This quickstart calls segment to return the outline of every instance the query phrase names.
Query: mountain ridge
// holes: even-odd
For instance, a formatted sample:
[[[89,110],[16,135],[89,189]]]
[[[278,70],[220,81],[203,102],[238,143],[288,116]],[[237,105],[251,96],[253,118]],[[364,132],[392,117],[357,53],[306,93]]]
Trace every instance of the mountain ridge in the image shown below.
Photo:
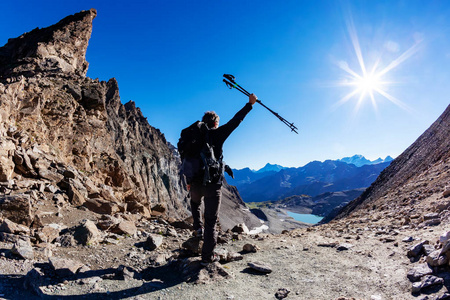
[[[378,175],[390,162],[387,162],[378,164],[364,165],[360,167],[337,160],[328,160],[323,162],[315,161],[309,163],[302,167],[296,168],[284,168],[277,172],[273,171],[262,173],[255,173],[247,168],[240,172],[235,172],[235,180],[232,180],[227,177],[229,184],[236,186],[245,202],[258,202],[271,200],[273,201],[282,199],[290,196],[306,194],[311,196],[315,196],[327,192],[335,192],[360,188],[367,187],[375,180]]]

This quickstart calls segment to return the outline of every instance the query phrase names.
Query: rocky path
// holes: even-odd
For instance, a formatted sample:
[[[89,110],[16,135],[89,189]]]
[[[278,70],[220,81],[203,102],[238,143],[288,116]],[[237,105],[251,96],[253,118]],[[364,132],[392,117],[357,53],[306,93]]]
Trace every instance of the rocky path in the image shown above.
[[[0,243],[0,299],[29,299],[38,298],[37,293],[43,299],[277,299],[284,299],[372,299],[447,299],[442,296],[447,289],[441,284],[425,294],[412,294],[412,283],[407,278],[408,270],[424,261],[424,257],[410,260],[406,254],[413,245],[423,240],[429,240],[433,246],[445,228],[441,226],[417,230],[357,225],[334,224],[304,229],[299,229],[279,235],[252,235],[238,234],[228,235],[228,242],[217,247],[219,253],[236,253],[235,261],[216,263],[205,268],[200,266],[198,256],[188,256],[182,246],[185,241],[192,239],[189,230],[177,229],[177,236],[164,235],[164,241],[153,251],[144,246],[148,239],[149,228],[142,228],[138,238],[128,237],[121,238],[115,243],[88,246],[56,247],[49,259],[20,260],[10,252],[12,244]],[[57,267],[57,258],[67,259],[81,264],[74,269],[77,275]],[[267,266],[271,272],[259,272],[249,267],[249,263],[259,263]],[[256,252],[243,251],[244,245],[254,246]],[[159,232],[164,226],[149,225]],[[68,265],[69,270],[74,265]]]

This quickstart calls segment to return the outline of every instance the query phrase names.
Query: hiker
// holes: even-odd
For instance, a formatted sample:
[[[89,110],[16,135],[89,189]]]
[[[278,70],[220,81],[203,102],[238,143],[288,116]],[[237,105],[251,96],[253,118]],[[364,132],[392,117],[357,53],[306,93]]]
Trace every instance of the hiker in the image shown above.
[[[203,179],[206,177],[202,174],[188,181],[187,189],[189,190],[191,198],[191,208],[194,221],[193,225],[197,236],[203,236],[204,240],[202,251],[202,265],[218,261],[218,256],[214,254],[214,249],[216,245],[217,233],[215,228],[218,216],[221,199],[221,187],[223,183],[224,175],[223,176],[222,148],[225,141],[229,136],[239,125],[250,111],[257,100],[256,95],[250,94],[248,103],[226,124],[219,126],[219,117],[215,112],[209,111],[204,114],[202,121],[207,128],[207,140],[213,151],[214,156],[220,164],[217,174],[207,174],[211,179],[207,182]],[[204,202],[204,225],[202,221],[200,209],[202,198]],[[203,125],[200,121],[197,123]]]

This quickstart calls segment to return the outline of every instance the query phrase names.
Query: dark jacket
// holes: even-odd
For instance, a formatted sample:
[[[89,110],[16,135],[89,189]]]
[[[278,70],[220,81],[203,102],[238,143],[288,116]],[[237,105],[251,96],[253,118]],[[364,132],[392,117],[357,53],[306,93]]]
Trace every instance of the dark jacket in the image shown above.
[[[223,154],[223,145],[225,141],[234,130],[238,127],[245,117],[250,111],[252,108],[252,104],[248,103],[239,111],[238,111],[232,119],[224,125],[220,126],[216,129],[211,129],[209,132],[209,140],[212,145],[214,149],[214,154],[217,159],[221,159]]]

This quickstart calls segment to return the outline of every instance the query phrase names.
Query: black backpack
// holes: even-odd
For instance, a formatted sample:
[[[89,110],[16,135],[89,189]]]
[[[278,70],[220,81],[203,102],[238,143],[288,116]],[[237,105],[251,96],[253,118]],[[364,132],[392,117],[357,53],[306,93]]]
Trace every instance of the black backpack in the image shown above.
[[[210,142],[209,135],[210,130],[204,122],[197,121],[182,131],[177,147],[182,161],[181,170],[181,175],[184,175],[188,184],[195,182],[200,182],[204,185],[208,183],[217,183],[221,178],[223,171],[223,164],[221,159],[215,159],[214,150]]]

